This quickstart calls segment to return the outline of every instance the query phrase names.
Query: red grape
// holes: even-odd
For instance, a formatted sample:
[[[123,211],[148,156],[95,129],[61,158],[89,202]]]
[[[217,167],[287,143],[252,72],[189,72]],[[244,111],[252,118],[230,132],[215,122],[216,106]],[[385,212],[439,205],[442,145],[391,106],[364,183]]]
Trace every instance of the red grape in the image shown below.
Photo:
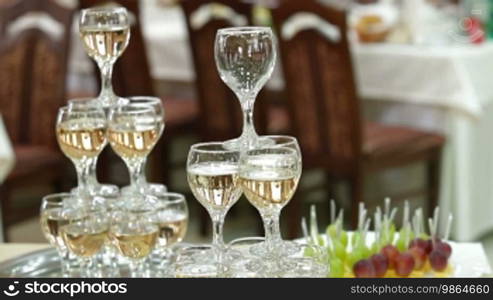
[[[452,250],[451,246],[448,243],[439,241],[435,243],[434,250],[440,251],[441,252],[445,255],[447,259],[451,256]]]
[[[436,271],[440,272],[445,270],[447,266],[448,262],[448,260],[445,253],[442,252],[438,250],[434,250],[430,253],[429,260],[432,268]]]
[[[365,259],[357,262],[353,267],[353,271],[356,277],[361,278],[372,278],[376,277],[376,272],[374,267],[372,263],[369,259]]]
[[[385,255],[376,253],[370,259],[374,267],[375,271],[377,277],[383,277],[387,271],[388,267],[389,264],[388,259]]]
[[[406,277],[410,275],[414,268],[415,264],[414,258],[413,257],[410,253],[406,252],[398,255],[395,262],[395,270],[397,275],[402,277]]]
[[[427,241],[421,238],[415,238],[415,239],[411,241],[408,247],[408,248],[417,247],[421,248],[425,250],[426,249],[428,245]]]
[[[411,247],[408,252],[409,253],[413,256],[415,262],[415,266],[413,267],[417,270],[421,270],[424,267],[427,257],[426,253],[424,249],[416,245],[412,247]]]
[[[431,239],[429,239],[425,241],[426,243],[425,251],[427,255],[429,255],[433,249],[433,243]]]
[[[395,246],[391,245],[386,245],[388,246],[383,247],[381,251],[381,253],[387,257],[388,261],[388,268],[391,269],[395,268],[395,260],[399,254],[399,252],[397,248]]]

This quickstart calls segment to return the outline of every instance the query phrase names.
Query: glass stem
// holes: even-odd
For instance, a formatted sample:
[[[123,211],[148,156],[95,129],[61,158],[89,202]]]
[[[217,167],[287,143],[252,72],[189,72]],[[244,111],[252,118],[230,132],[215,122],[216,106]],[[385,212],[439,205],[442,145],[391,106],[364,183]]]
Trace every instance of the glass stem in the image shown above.
[[[99,69],[100,67],[101,77],[101,90],[100,95],[99,97],[103,99],[107,99],[115,97],[112,84],[113,62],[100,62],[102,63],[98,63]]]
[[[144,169],[145,163],[145,159],[139,158],[140,159],[136,159],[127,161],[127,166],[129,170],[130,176],[130,186],[137,190],[140,190],[143,186],[146,183],[142,181],[142,178],[145,178],[145,173],[142,177],[142,175],[145,171]]]
[[[243,101],[244,105],[242,106],[243,112],[243,130],[241,138],[242,140],[246,141],[245,143],[248,147],[252,146],[258,137],[255,129],[253,116],[254,110],[255,97]]]
[[[88,161],[84,160],[79,160],[75,161],[74,159],[74,164],[76,169],[78,181],[78,190],[79,194],[85,194],[89,192],[88,187],[88,175],[87,171],[88,167]]]
[[[224,216],[222,215],[217,215],[219,216],[214,216],[212,217],[213,229],[213,239],[212,244],[218,248],[222,248],[224,245],[223,232]]]
[[[98,157],[93,157],[88,164],[88,168],[87,172],[89,179],[93,184],[97,184],[99,183],[97,177],[97,165]]]
[[[137,260],[138,259],[130,259],[129,263],[130,275],[131,278],[139,278],[146,277],[144,273],[144,268],[145,260],[141,259]]]
[[[58,253],[60,257],[61,263],[61,272],[62,277],[71,277],[70,257],[70,255],[68,251],[64,250],[58,250]]]
[[[268,251],[271,252],[274,250],[276,243],[280,238],[279,217],[279,213],[271,213],[273,214],[263,215],[264,228],[265,232],[265,241]]]

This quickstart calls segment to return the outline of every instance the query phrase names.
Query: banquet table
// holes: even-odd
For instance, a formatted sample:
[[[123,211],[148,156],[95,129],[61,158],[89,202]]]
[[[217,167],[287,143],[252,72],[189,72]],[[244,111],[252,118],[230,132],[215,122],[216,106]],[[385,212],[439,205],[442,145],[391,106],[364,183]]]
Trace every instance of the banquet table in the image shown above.
[[[444,152],[441,182],[441,210],[443,214],[453,213],[455,218],[452,234],[455,239],[462,241],[475,240],[493,229],[493,143],[488,143],[490,131],[493,126],[493,85],[489,82],[493,75],[493,43],[481,45],[425,46],[388,44],[360,45],[353,43],[352,51],[359,95],[366,105],[379,105],[376,121],[389,124],[409,126],[438,132],[447,136],[447,145]],[[153,78],[161,80],[193,82],[194,74],[184,18],[179,7],[160,7],[153,1],[142,1],[141,16]],[[76,47],[80,53],[72,56],[72,69],[84,73],[90,68],[80,47]],[[282,89],[285,84],[278,66],[268,85],[274,89]]]

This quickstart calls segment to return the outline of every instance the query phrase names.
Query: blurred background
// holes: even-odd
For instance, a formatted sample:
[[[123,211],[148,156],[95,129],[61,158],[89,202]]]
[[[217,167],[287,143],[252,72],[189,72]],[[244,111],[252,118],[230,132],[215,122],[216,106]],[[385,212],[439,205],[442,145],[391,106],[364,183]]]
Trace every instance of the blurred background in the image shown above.
[[[407,199],[413,207],[423,207],[428,214],[439,203],[443,215],[454,214],[453,238],[460,241],[482,241],[493,260],[493,143],[488,143],[493,127],[493,16],[493,1],[485,0],[244,0],[123,0],[119,1],[71,0],[0,0],[0,178],[4,178],[0,194],[4,239],[9,242],[28,243],[45,242],[40,230],[38,216],[41,197],[47,193],[66,191],[76,184],[75,170],[58,148],[54,134],[57,109],[72,98],[97,96],[100,85],[98,69],[86,54],[80,41],[77,21],[78,9],[98,5],[123,5],[132,13],[131,43],[115,65],[112,82],[119,96],[155,95],[164,99],[166,129],[163,138],[151,154],[148,175],[151,181],[165,183],[170,190],[186,194],[191,212],[187,242],[210,241],[210,223],[205,211],[192,196],[186,182],[185,161],[190,145],[198,141],[230,139],[240,135],[242,121],[239,102],[219,78],[214,61],[214,40],[217,29],[232,26],[259,25],[273,27],[278,38],[279,54],[275,73],[256,101],[256,130],[262,134],[293,134],[299,139],[303,151],[304,173],[296,196],[283,212],[282,225],[285,238],[300,237],[300,218],[306,215],[311,204],[317,205],[321,227],[329,222],[329,200],[333,199],[345,210],[347,227],[351,228],[357,202],[364,201],[371,211],[388,197],[400,208]],[[261,220],[254,208],[242,199],[228,215],[225,228],[226,241],[241,236],[262,234]],[[122,186],[128,184],[128,173],[122,161],[107,146],[98,166],[99,180]]]

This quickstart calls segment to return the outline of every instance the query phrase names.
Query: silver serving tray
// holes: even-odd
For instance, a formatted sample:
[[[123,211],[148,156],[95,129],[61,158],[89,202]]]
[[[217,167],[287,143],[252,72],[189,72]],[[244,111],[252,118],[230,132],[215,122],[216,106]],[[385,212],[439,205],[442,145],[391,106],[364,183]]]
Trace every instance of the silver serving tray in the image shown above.
[[[49,248],[36,251],[11,259],[0,264],[0,278],[11,277],[27,277],[31,278],[36,277],[61,277],[60,262],[59,256],[54,248]]]

